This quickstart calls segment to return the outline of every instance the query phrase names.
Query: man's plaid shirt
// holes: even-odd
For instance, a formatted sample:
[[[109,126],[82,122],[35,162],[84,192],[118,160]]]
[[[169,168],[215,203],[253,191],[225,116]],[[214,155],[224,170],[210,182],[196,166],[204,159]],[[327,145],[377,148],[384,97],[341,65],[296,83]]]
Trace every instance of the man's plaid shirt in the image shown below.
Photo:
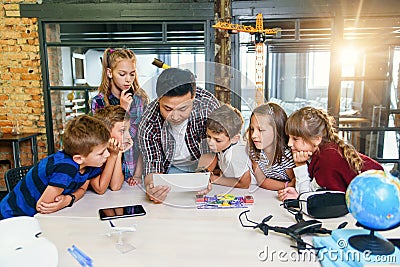
[[[167,123],[162,117],[160,113],[158,99],[156,99],[148,105],[143,115],[140,123],[138,132],[139,146],[143,156],[144,168],[144,174],[155,173],[165,173],[169,170],[175,151],[175,141],[173,137],[167,129]],[[219,101],[208,91],[201,88],[197,88],[193,103],[193,107],[188,121],[185,138],[186,144],[193,160],[199,159],[202,154],[209,153],[209,149],[206,140],[206,121],[209,114],[214,110],[219,107]]]

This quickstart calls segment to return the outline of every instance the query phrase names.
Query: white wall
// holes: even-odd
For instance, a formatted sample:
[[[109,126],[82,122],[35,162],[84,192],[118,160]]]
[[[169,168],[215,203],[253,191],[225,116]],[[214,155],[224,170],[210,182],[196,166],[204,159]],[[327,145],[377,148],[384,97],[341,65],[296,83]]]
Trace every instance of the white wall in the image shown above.
[[[100,85],[101,81],[101,79],[102,67],[100,58],[102,57],[103,53],[103,52],[91,49],[85,53],[86,63],[86,72],[85,76],[87,82],[89,86],[93,86],[96,87]]]
[[[63,85],[66,86],[73,86],[72,75],[71,56],[70,49],[69,47],[61,47],[62,59],[63,80]]]

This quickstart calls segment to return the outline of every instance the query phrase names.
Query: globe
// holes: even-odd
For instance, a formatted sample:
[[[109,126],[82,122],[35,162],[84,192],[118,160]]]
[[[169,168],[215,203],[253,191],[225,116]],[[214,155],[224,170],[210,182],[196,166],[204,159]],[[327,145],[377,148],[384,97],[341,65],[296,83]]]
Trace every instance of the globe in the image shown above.
[[[353,179],[349,185],[346,192],[346,203],[349,211],[359,224],[368,229],[375,230],[386,230],[397,227],[400,223],[400,184],[399,180],[388,173],[379,170],[370,170],[360,174]]]

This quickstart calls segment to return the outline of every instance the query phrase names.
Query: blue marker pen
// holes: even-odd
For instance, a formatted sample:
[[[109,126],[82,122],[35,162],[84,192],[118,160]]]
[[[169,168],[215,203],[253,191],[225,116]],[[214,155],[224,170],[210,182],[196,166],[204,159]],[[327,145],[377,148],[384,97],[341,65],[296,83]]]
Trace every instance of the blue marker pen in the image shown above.
[[[88,264],[86,265],[90,265],[90,267],[93,263],[93,260],[88,256],[81,250],[74,245],[72,245],[72,249],[76,251],[85,261]]]
[[[70,248],[67,249],[70,254],[77,260],[82,267],[92,267],[87,264],[86,263],[84,259],[82,258],[81,257],[77,252]]]

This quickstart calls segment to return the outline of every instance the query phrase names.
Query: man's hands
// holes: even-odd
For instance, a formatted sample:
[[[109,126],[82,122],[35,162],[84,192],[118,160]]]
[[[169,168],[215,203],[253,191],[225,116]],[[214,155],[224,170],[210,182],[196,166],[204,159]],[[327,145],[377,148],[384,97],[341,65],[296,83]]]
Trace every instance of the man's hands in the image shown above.
[[[160,186],[162,185],[156,186],[155,187],[153,183],[148,183],[150,184],[146,185],[146,194],[149,200],[153,201],[154,203],[159,204],[163,202],[166,198],[168,194],[171,189],[169,186]]]
[[[211,172],[210,175],[210,182],[213,183],[217,181],[220,177],[219,175],[215,175],[215,174]]]
[[[152,201],[157,204],[164,202],[167,196],[171,189],[171,187],[166,185],[160,185],[154,186],[153,179],[153,173],[152,173],[145,175],[145,182],[144,182],[146,190],[146,194],[149,200]],[[211,182],[209,181],[207,188],[197,193],[198,194],[206,195],[206,194],[212,190]]]
[[[149,200],[155,202],[153,203],[158,204],[163,203],[171,189],[169,186],[162,185],[156,186],[155,187],[153,183],[151,183],[146,186],[146,194]],[[205,195],[212,190],[212,187],[210,181],[207,187],[207,188],[201,191],[197,192],[197,194]]]
[[[207,188],[201,191],[197,192],[198,195],[207,195],[212,189],[212,185],[210,180],[207,187]]]

